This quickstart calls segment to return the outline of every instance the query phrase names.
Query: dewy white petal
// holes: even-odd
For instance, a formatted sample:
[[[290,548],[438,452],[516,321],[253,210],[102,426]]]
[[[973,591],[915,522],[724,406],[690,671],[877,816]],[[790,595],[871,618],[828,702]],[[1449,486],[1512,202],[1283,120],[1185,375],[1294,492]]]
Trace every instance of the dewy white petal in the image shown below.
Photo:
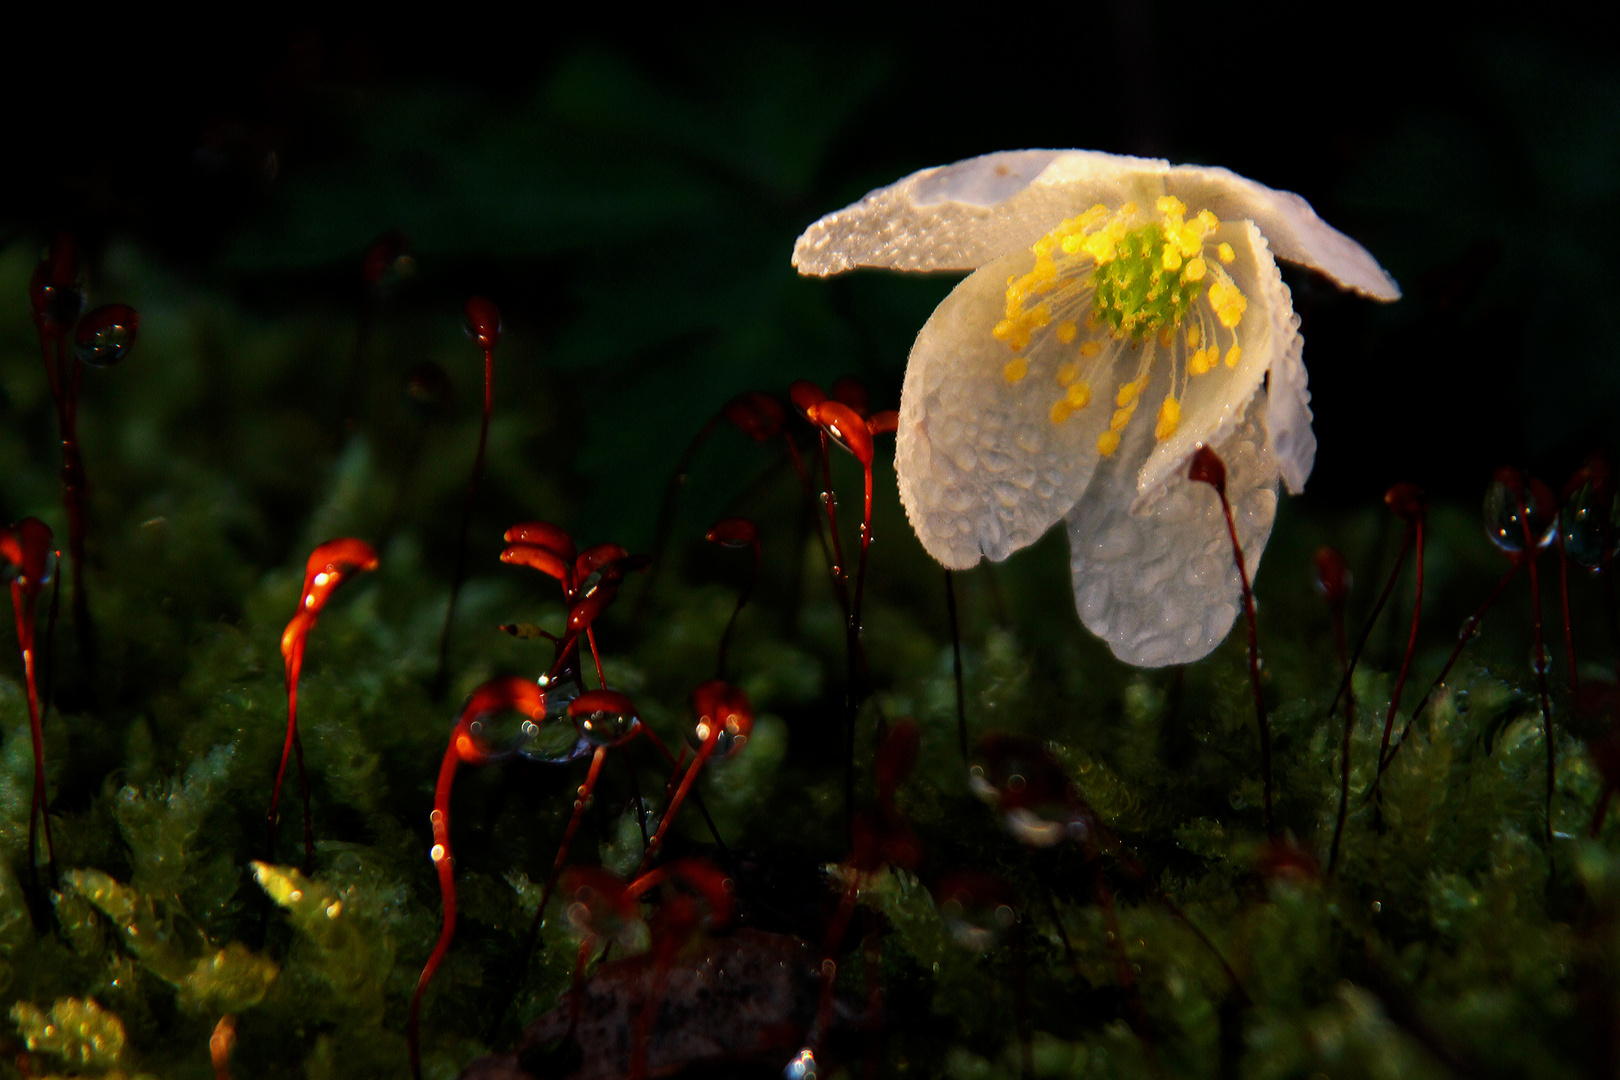
[[[1014,354],[989,331],[1002,314],[1007,277],[1027,271],[1034,258],[1021,248],[967,277],[939,306],[919,334],[911,354],[902,391],[895,459],[900,495],[913,528],[928,552],[949,569],[965,569],[977,563],[982,555],[997,561],[1034,542],[1066,513],[1087,486],[1098,458],[1096,440],[1110,416],[1106,402],[1097,402],[1057,425],[1048,418],[1049,408],[1064,392],[1052,376],[1059,359],[1044,353],[1057,347],[1050,334],[1023,353],[1031,368],[1026,378],[1009,383],[1002,371]],[[1098,396],[1107,397],[1110,383],[1099,382]]]
[[[1162,177],[1170,171],[1169,162],[1088,151],[1025,150],[988,154],[946,166],[919,171],[815,222],[800,236],[794,247],[793,264],[802,275],[825,276],[861,267],[919,271],[970,271],[1010,252],[1028,247],[1062,220],[1100,201],[1116,205],[1135,198],[1148,206],[1162,189]]]
[[[1313,429],[1306,369],[1302,359],[1303,337],[1299,332],[1300,320],[1289,302],[1279,313],[1284,319],[1275,332],[1281,334],[1285,343],[1274,355],[1267,385],[1268,406],[1266,427],[1268,446],[1282,478],[1290,494],[1301,495],[1313,467],[1317,444]],[[1285,297],[1289,291],[1281,285]]]
[[[1184,473],[1170,480],[1159,499],[1143,513],[1130,512],[1136,474],[1152,443],[1152,434],[1133,424],[1118,455],[1100,464],[1086,493],[1067,516],[1076,607],[1085,626],[1107,642],[1117,658],[1137,666],[1154,667],[1194,662],[1208,654],[1229,632],[1241,604],[1239,580],[1218,498],[1211,486],[1188,480]],[[1251,579],[1257,569],[1275,517],[1277,474],[1265,437],[1267,398],[1263,391],[1253,398],[1246,417],[1217,449],[1226,464],[1228,494]]]
[[[1252,220],[1267,237],[1275,257],[1319,270],[1340,285],[1376,299],[1393,301],[1401,296],[1397,283],[1362,246],[1321,220],[1306,200],[1294,193],[1270,188],[1220,167],[1172,166],[1162,160],[1078,150],[1026,150],[995,153],[917,172],[815,222],[796,242],[792,262],[802,275],[825,276],[861,267],[922,271],[972,270],[1013,249],[1031,244],[1060,221],[1099,201],[1114,206],[1133,198],[1151,206],[1153,195],[1163,191],[1181,198],[1193,210],[1208,208],[1223,220]]]
[[[1219,167],[1177,166],[1169,171],[1166,190],[1196,209],[1208,209],[1223,220],[1251,220],[1261,229],[1277,258],[1315,268],[1343,287],[1382,301],[1399,300],[1400,287],[1364,247],[1321,220],[1306,200],[1291,192],[1272,189]]]

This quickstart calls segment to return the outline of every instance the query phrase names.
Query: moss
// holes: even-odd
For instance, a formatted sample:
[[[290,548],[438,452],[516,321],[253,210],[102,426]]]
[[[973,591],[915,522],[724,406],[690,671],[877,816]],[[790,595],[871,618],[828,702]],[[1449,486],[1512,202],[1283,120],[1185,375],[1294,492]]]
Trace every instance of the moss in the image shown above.
[[[462,386],[462,406],[428,428],[412,428],[391,382],[369,394],[351,434],[318,416],[348,370],[353,321],[333,312],[274,317],[165,274],[128,252],[123,280],[149,311],[151,337],[85,408],[87,455],[96,484],[91,585],[99,654],[80,655],[70,618],[58,625],[55,700],[45,734],[59,878],[27,851],[33,760],[16,653],[0,653],[0,990],[21,1003],[0,1076],[67,1074],[208,1077],[210,1035],[222,1014],[237,1015],[240,1075],[395,1078],[403,1071],[405,1008],[441,925],[429,825],[434,779],[462,695],[495,674],[536,676],[552,662],[548,642],[499,632],[509,622],[559,631],[566,616],[550,579],[497,562],[502,529],[520,519],[564,520],[584,542],[612,539],[615,519],[655,514],[644,498],[593,517],[573,473],[606,452],[583,436],[591,393],[538,362],[521,331],[504,354],[496,433],[451,640],[448,694],[431,693],[459,508],[477,422],[466,346],[435,312],[394,309],[373,360],[392,379],[409,359],[435,357]],[[917,766],[893,799],[919,841],[916,868],[875,873],[839,957],[838,1065],[896,1074],[1010,1078],[1022,1074],[1025,1034],[1037,1077],[1426,1077],[1461,1072],[1574,1076],[1592,1072],[1620,990],[1620,824],[1586,838],[1605,780],[1563,687],[1553,697],[1559,766],[1551,842],[1542,819],[1545,748],[1529,655],[1527,596],[1517,583],[1423,715],[1370,798],[1408,600],[1375,632],[1355,680],[1350,809],[1335,875],[1322,873],[1337,816],[1340,715],[1326,715],[1342,672],[1310,573],[1311,548],[1331,535],[1377,587],[1383,511],[1284,510],[1258,582],[1281,835],[1308,859],[1282,873],[1262,827],[1259,747],[1241,634],[1183,673],[1124,670],[1076,624],[1061,541],[1043,541],[1000,566],[957,575],[969,736],[1005,731],[1039,740],[1109,830],[1095,859],[1078,844],[1025,848],[967,788],[939,569],[915,545],[881,455],[854,760],[857,807],[874,805],[876,732],[912,715],[922,730]],[[731,872],[744,919],[820,944],[837,897],[823,869],[845,861],[846,657],[838,607],[792,475],[765,449],[729,432],[696,460],[659,578],[643,602],[637,577],[596,626],[608,676],[671,749],[687,744],[691,688],[712,674],[741,569],[699,539],[716,505],[758,519],[766,543],[760,584],[739,623],[728,670],[756,707],[754,736],[738,757],[709,763],[698,787],[726,849],[691,809],[675,825],[670,850],[707,857]],[[518,758],[458,773],[452,806],[459,935],[422,1008],[426,1072],[447,1078],[562,1000],[576,956],[563,897],[552,897],[527,969],[517,960],[587,766]],[[303,869],[302,787],[290,769],[273,839],[264,818],[286,728],[280,641],[310,544],[342,531],[376,540],[382,566],[338,595],[311,637],[299,709],[315,850]],[[37,512],[62,531],[46,396],[20,307],[0,308],[0,370],[11,420],[0,428],[0,492],[14,516]],[[1394,724],[1398,733],[1452,646],[1455,628],[1503,570],[1466,508],[1436,507],[1420,651]],[[569,860],[632,874],[644,855],[635,790],[659,810],[670,767],[646,740],[612,750]],[[948,872],[990,873],[1005,885],[1019,927],[976,949],[960,946],[931,891]],[[1576,649],[1592,671],[1610,660],[1599,588],[1577,577]],[[866,934],[880,935],[885,1006],[880,1038],[865,1035]],[[22,295],[29,261],[0,252],[0,294]],[[95,1057],[60,1033],[86,1025],[122,1051]],[[636,443],[658,481],[680,450]],[[1120,936],[1098,906],[1099,880],[1112,890]],[[413,473],[398,448],[425,431]],[[701,418],[717,401],[680,406]]]

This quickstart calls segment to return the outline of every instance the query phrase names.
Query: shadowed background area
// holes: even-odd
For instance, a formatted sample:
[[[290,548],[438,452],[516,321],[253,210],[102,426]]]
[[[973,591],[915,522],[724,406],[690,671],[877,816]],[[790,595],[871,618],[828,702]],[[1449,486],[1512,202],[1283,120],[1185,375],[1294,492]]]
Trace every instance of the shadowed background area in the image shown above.
[[[360,308],[359,266],[368,244],[393,228],[409,233],[416,269],[379,312],[452,323],[469,291],[487,292],[506,314],[513,365],[537,366],[545,376],[510,375],[498,407],[550,418],[544,454],[578,501],[572,513],[615,535],[646,535],[661,474],[716,403],[739,391],[855,372],[886,402],[896,396],[911,335],[952,282],[866,274],[831,283],[795,280],[786,260],[794,235],[815,217],[911,170],[996,149],[1077,146],[1218,164],[1308,197],[1324,217],[1369,246],[1406,287],[1406,301],[1383,311],[1294,273],[1323,447],[1310,504],[1360,503],[1400,477],[1472,499],[1495,463],[1526,462],[1557,478],[1612,432],[1617,348],[1602,314],[1620,287],[1603,230],[1620,215],[1620,77],[1603,28],[1579,8],[1514,9],[1512,21],[1387,3],[1319,13],[1284,4],[1226,7],[1117,1],[964,19],[685,20],[608,29],[562,19],[513,23],[476,18],[268,27],[197,43],[174,27],[98,22],[75,29],[68,57],[44,49],[8,66],[15,154],[0,180],[0,238],[33,250],[58,226],[77,229],[94,257],[129,242],[177,278],[205,283],[270,318]],[[344,373],[310,372],[285,406],[318,417]],[[425,351],[403,340],[369,362],[368,378],[393,380]]]

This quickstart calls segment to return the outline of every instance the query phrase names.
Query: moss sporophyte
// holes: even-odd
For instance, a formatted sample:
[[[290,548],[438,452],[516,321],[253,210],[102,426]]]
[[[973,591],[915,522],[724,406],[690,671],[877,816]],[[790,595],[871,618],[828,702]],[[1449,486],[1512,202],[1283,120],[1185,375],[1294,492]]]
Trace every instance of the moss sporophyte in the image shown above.
[[[1400,297],[1396,284],[1364,249],[1320,220],[1304,200],[1222,170],[1083,151],[1019,151],[993,154],[915,173],[812,225],[798,240],[792,259],[802,274],[827,275],[865,266],[914,271],[971,270],[920,331],[908,362],[899,416],[896,465],[903,504],[921,543],[946,568],[967,569],[984,557],[998,562],[1066,520],[1076,606],[1083,620],[1123,661],[1151,667],[1196,661],[1224,638],[1238,612],[1239,578],[1225,548],[1225,523],[1213,495],[1188,485],[1186,464],[1197,447],[1208,444],[1224,458],[1242,547],[1257,566],[1272,525],[1279,479],[1294,493],[1302,492],[1316,453],[1298,320],[1274,259],[1302,263],[1355,292],[1384,301]],[[1134,419],[1145,402],[1154,419]]]
[[[1575,663],[1581,587],[1569,564],[1596,574],[1617,643],[1613,470],[1594,456],[1557,496],[1523,472],[1502,469],[1485,498],[1486,535],[1511,564],[1454,639],[1423,640],[1478,524],[1397,483],[1377,514],[1399,551],[1375,604],[1352,596],[1350,566],[1389,561],[1363,516],[1313,560],[1327,612],[1289,596],[1310,586],[1295,531],[1274,546],[1263,624],[1249,577],[1268,541],[1280,486],[1302,489],[1315,457],[1298,322],[1274,260],[1295,260],[1377,300],[1398,295],[1374,260],[1292,197],[1224,172],[1078,151],[1000,154],[914,175],[811,227],[795,258],[811,274],[862,266],[970,271],[916,338],[899,410],[878,410],[854,377],[702,403],[658,514],[652,559],[536,519],[501,530],[476,509],[521,491],[523,517],[552,508],[543,484],[513,484],[517,441],[489,423],[499,314],[484,300],[465,311],[485,360],[483,408],[460,441],[500,482],[445,469],[444,570],[483,547],[461,605],[422,569],[430,528],[352,498],[372,476],[335,485],[285,567],[239,587],[237,614],[182,623],[143,579],[210,579],[209,549],[232,550],[211,489],[157,574],[113,574],[166,518],[100,531],[107,699],[86,694],[79,664],[51,716],[49,623],[34,619],[56,578],[51,530],[32,517],[0,533],[20,651],[0,786],[0,986],[16,1003],[0,1076],[282,1075],[500,1080],[679,1077],[761,1068],[794,1080],[855,1073],[988,1080],[1055,1076],[1612,1075],[1620,878],[1605,810],[1620,787],[1620,695],[1603,670]],[[1073,627],[1067,593],[1031,604],[1049,570],[1038,551],[1004,569],[967,566],[1006,557],[1061,519],[1068,527],[1075,607],[1115,654],[1143,667],[1205,656],[1244,612],[1248,642],[1167,674],[1128,670]],[[1483,615],[1522,575],[1533,612],[1523,623],[1536,692],[1525,693],[1470,645]],[[308,753],[302,867],[258,861],[266,785],[273,850],[281,784]],[[1568,699],[1550,688],[1537,560],[1556,551]],[[681,518],[674,494],[695,478],[692,502],[719,497],[698,449],[731,438],[733,502]],[[886,434],[895,434],[900,498],[946,586],[920,550],[887,540]],[[184,656],[121,699],[147,632]],[[53,890],[13,869],[39,863],[38,822],[65,863]],[[414,400],[447,403],[442,374],[415,362]],[[132,315],[71,323],[112,350]],[[1395,611],[1384,648],[1363,651],[1381,614]],[[443,709],[439,661],[466,703]],[[73,278],[50,261],[36,280],[65,289]],[[361,444],[367,412],[357,404],[344,429]],[[664,545],[673,545],[663,589],[651,588]],[[370,285],[396,248],[368,253]],[[66,301],[37,309],[67,327]],[[638,603],[617,602],[640,570]]]

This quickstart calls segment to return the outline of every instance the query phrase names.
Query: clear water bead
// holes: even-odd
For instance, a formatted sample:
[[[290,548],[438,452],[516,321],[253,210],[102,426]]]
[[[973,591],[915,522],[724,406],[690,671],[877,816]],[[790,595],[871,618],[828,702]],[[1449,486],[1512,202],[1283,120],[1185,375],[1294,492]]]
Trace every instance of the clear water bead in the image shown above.
[[[1560,518],[1565,550],[1570,559],[1588,569],[1599,569],[1607,556],[1612,558],[1618,545],[1613,523],[1616,519],[1616,499],[1612,496],[1605,499],[1593,483],[1588,482],[1573,493],[1561,511]]]
[[[1549,492],[1536,483],[1513,484],[1499,477],[1487,487],[1483,509],[1484,526],[1487,537],[1502,551],[1515,554],[1524,551],[1526,530],[1523,515],[1528,513],[1530,534],[1538,550],[1546,547],[1553,540],[1556,520]]]

